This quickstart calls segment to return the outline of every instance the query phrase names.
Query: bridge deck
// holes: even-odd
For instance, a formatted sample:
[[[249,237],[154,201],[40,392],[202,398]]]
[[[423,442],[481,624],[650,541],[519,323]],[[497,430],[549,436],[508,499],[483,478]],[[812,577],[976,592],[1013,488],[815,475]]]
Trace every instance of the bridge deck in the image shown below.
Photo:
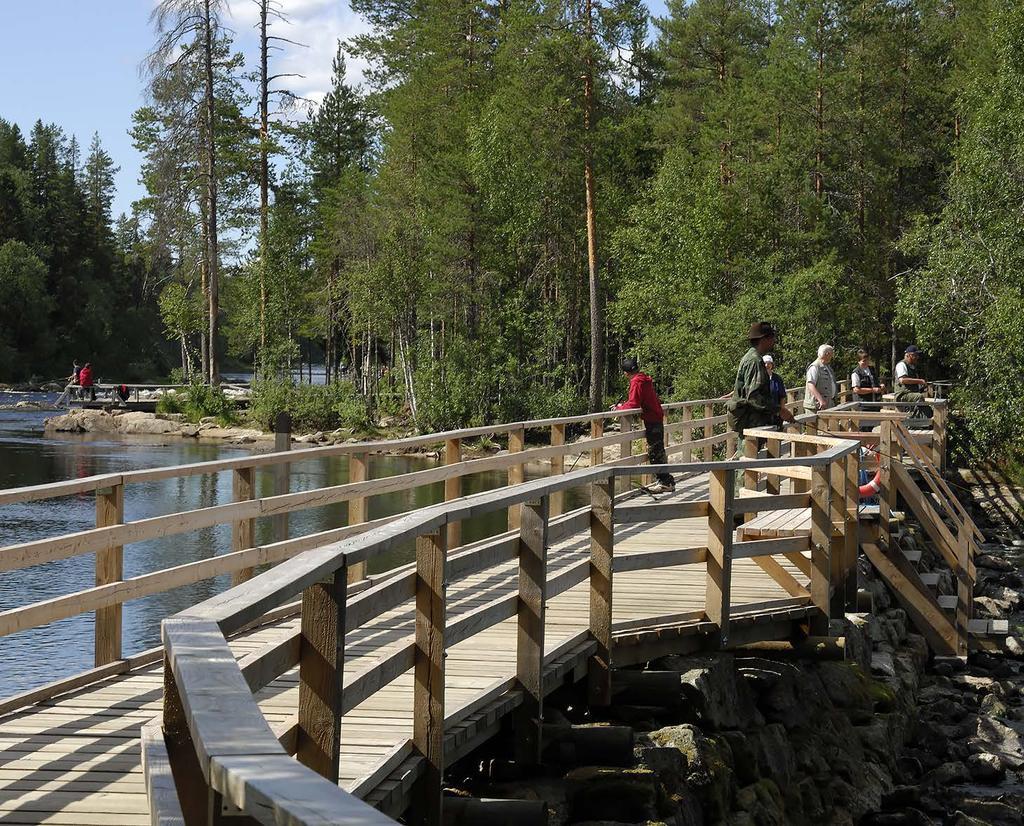
[[[157,663],[118,677],[110,678],[0,718],[0,822],[15,824],[146,824],[150,823],[140,758],[139,726],[161,713],[162,664]],[[346,715],[342,727],[342,784],[349,789],[383,762],[412,732],[412,675],[409,671]],[[446,662],[446,707],[451,715],[515,673],[516,621],[512,618],[451,647]],[[703,610],[705,595],[704,564],[616,574],[614,616],[615,622]],[[707,519],[699,518],[616,526],[616,555],[707,544]],[[370,666],[385,647],[413,633],[413,614],[410,602],[347,635],[346,677]],[[451,583],[448,590],[449,621],[516,589],[517,567],[512,562]],[[589,589],[584,582],[553,598],[548,605],[546,649],[552,651],[588,627]],[[750,559],[733,562],[732,591],[734,606],[792,599]],[[298,676],[293,670],[256,695],[271,726],[286,725],[297,709]],[[250,632],[232,641],[232,649],[241,657],[296,629],[298,618],[287,619]],[[589,557],[589,535],[579,535],[549,548],[550,577]],[[674,499],[687,500],[706,497],[706,476],[682,484]],[[784,559],[780,564],[803,585],[807,579]]]

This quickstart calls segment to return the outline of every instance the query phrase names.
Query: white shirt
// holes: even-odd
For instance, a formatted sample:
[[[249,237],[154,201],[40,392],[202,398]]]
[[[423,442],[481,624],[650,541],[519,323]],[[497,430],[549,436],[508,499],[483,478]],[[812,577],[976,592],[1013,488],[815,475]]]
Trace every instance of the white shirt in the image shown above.
[[[908,376],[908,367],[905,361],[901,360],[896,364],[895,375],[896,383],[899,383],[900,379]]]

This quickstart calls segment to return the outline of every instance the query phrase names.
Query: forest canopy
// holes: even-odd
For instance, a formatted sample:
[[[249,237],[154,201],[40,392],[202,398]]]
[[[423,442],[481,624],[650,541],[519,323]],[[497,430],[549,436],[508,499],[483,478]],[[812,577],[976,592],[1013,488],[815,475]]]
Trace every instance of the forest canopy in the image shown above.
[[[297,101],[274,66],[288,43],[288,16],[273,0],[261,0],[260,48],[252,55],[235,50],[223,2],[160,0],[153,17],[154,45],[146,63],[147,103],[135,114],[132,138],[143,159],[144,196],[127,216],[111,216],[114,163],[96,136],[86,153],[56,125],[36,124],[27,136],[0,119],[0,381],[53,373],[82,355],[127,378],[176,371],[187,380],[217,382],[225,358],[248,365],[265,381],[284,381],[303,362],[325,363],[327,380],[352,382],[372,418],[399,412],[422,430],[586,411],[622,389],[618,359],[635,354],[666,397],[702,397],[728,389],[751,320],[768,319],[781,329],[776,361],[780,374],[796,385],[819,343],[833,343],[843,370],[866,345],[886,373],[910,342],[927,349],[926,376],[951,379],[967,445],[979,454],[1024,451],[1018,400],[1024,397],[1024,190],[1024,20],[1012,0],[669,0],[664,16],[652,18],[641,0],[419,0],[414,9],[386,0],[352,0],[368,32],[338,45],[330,88],[318,106]],[[369,66],[359,85],[348,76],[352,57]]]

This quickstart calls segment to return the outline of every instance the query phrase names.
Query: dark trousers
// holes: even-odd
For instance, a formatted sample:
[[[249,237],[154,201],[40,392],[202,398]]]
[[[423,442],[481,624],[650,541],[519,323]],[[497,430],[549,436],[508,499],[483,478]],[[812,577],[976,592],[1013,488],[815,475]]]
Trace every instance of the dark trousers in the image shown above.
[[[667,455],[665,447],[665,434],[663,422],[645,422],[645,436],[648,447],[648,460],[651,465],[667,464]],[[671,475],[663,472],[655,475],[658,481],[666,485],[673,485],[674,481]]]

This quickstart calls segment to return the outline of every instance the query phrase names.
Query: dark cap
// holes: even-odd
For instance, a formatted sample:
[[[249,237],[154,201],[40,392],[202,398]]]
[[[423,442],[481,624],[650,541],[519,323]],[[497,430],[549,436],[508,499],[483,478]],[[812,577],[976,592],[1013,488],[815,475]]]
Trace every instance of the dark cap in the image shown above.
[[[636,372],[638,369],[638,362],[636,358],[632,357],[624,357],[620,363],[620,368],[625,372]]]
[[[771,324],[765,321],[752,323],[748,335],[748,340],[755,340],[770,336],[776,336],[775,330]]]
[[[905,349],[905,354],[919,354],[922,352],[915,344],[909,344]]]

